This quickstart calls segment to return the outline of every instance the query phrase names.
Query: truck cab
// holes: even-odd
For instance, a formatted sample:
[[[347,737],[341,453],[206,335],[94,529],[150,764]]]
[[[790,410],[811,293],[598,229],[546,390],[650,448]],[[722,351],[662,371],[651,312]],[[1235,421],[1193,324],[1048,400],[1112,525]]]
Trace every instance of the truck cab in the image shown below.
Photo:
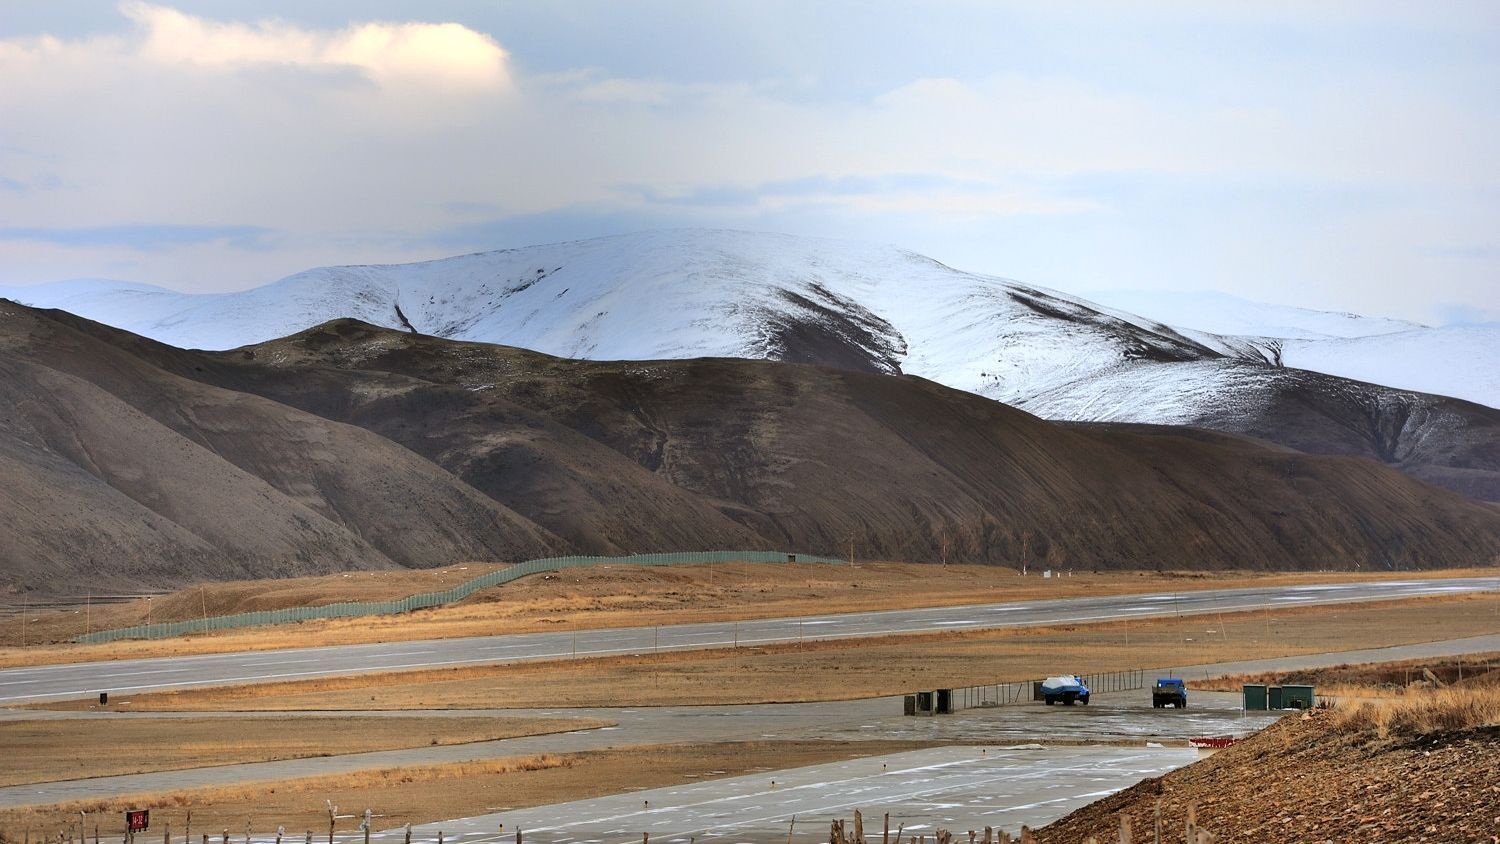
[[[1176,708],[1185,708],[1187,704],[1187,695],[1184,681],[1179,678],[1158,678],[1153,688],[1152,699],[1154,709],[1169,706]]]

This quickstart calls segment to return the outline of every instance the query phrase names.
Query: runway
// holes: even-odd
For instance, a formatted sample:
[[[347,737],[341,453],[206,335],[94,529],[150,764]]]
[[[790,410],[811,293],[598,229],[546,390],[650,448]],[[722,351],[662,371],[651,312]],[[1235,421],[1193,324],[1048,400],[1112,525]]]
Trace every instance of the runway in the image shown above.
[[[525,841],[546,844],[637,844],[646,832],[652,842],[827,842],[832,818],[846,819],[846,833],[853,835],[853,810],[862,810],[866,839],[880,841],[887,812],[891,833],[916,834],[932,839],[939,827],[954,833],[955,840],[967,840],[967,832],[990,826],[1017,834],[1022,824],[1038,827],[1142,779],[1160,775],[1197,760],[1198,751],[1180,748],[954,746],[928,749],[607,796],[426,825],[413,831],[413,842],[433,843],[440,828],[445,840],[474,844],[510,842],[521,829]],[[383,844],[403,840],[404,829],[372,837]]]
[[[14,668],[0,671],[0,706],[92,696],[100,692],[120,693],[463,665],[486,664],[593,656],[931,632],[1101,621],[1399,599],[1500,590],[1499,577],[1250,588],[1081,598],[724,622],[383,643]]]

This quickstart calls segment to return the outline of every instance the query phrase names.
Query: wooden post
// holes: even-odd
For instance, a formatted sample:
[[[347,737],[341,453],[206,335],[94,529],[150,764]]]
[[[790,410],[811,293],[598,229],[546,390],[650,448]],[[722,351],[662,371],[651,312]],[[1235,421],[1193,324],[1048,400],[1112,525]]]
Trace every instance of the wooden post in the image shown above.
[[[404,844],[411,844],[411,824],[408,822],[405,826]]]
[[[1158,799],[1155,805],[1154,832],[1153,844],[1162,844],[1162,800]]]
[[[1132,844],[1133,840],[1133,834],[1131,821],[1129,817],[1122,813],[1119,819],[1120,826],[1119,835],[1119,844]]]
[[[251,822],[247,819],[245,827],[245,844],[251,844]]]
[[[854,809],[854,840],[855,844],[865,844],[863,832],[862,815],[860,810]]]
[[[1023,825],[1021,829],[1020,844],[1034,844],[1034,838],[1033,833],[1029,826]]]
[[[890,833],[889,826],[889,813],[887,812],[884,817],[882,844],[889,844],[889,837]]]
[[[998,834],[998,844],[1012,844],[1012,840],[1010,835],[1007,830],[1001,829]]]
[[[643,832],[643,840],[642,844],[649,844],[649,832]]]
[[[1188,844],[1197,844],[1198,840],[1197,832],[1196,809],[1195,805],[1189,805],[1186,810],[1185,831],[1185,839]]]
[[[437,840],[438,844],[443,844],[443,833],[440,829],[438,833],[438,838]]]
[[[163,831],[164,839],[163,844],[171,844],[170,829],[170,822],[164,822],[164,833]]]

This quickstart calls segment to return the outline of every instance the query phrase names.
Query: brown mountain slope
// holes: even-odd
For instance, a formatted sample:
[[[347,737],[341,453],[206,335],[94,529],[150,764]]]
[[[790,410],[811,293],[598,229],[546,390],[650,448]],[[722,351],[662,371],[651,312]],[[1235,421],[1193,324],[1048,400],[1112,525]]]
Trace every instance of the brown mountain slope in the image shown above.
[[[437,565],[457,559],[531,557],[561,548],[561,541],[400,446],[356,427],[340,424],[252,395],[224,390],[172,374],[68,321],[0,302],[0,454],[6,482],[0,488],[7,517],[0,525],[0,568],[8,585],[64,591],[79,587],[116,588],[132,583],[166,584],[196,578],[264,577],[403,565]]]
[[[415,424],[394,395],[364,401],[374,382],[436,400],[483,433],[518,406],[608,447],[683,489],[697,493],[773,544],[838,555],[846,551],[851,533],[864,554],[917,559],[949,558],[1014,562],[1021,558],[1080,566],[1321,566],[1361,564],[1394,567],[1492,561],[1500,543],[1494,511],[1411,480],[1367,460],[1310,457],[1223,435],[1143,436],[1110,429],[1074,430],[924,380],[755,361],[715,360],[602,363],[563,360],[511,348],[413,337],[344,320],[249,350],[281,373],[334,369],[359,376],[359,390],[305,389],[305,377],[272,376],[237,352],[221,357],[217,380],[373,429],[418,449],[431,432]],[[433,419],[446,437],[463,440],[468,434]]]
[[[443,341],[341,320],[274,342],[221,354],[177,350],[61,313],[0,304],[0,382],[11,410],[0,424],[0,458],[8,461],[6,501],[27,515],[0,525],[0,568],[11,583],[33,586],[48,571],[54,583],[123,572],[158,582],[472,559],[516,559],[550,552],[775,547],[842,555],[854,537],[860,556],[1116,567],[1212,567],[1441,566],[1492,562],[1500,552],[1500,513],[1362,459],[1313,457],[1219,435],[1066,427],[920,379],[757,361],[582,362],[504,347]]]

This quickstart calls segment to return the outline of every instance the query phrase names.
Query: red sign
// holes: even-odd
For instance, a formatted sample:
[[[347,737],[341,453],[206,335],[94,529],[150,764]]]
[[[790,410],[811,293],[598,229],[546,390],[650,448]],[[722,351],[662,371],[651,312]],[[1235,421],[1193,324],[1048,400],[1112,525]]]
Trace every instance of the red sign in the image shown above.
[[[137,832],[146,830],[149,826],[149,810],[134,810],[125,812],[125,817],[127,829],[132,832]]]

